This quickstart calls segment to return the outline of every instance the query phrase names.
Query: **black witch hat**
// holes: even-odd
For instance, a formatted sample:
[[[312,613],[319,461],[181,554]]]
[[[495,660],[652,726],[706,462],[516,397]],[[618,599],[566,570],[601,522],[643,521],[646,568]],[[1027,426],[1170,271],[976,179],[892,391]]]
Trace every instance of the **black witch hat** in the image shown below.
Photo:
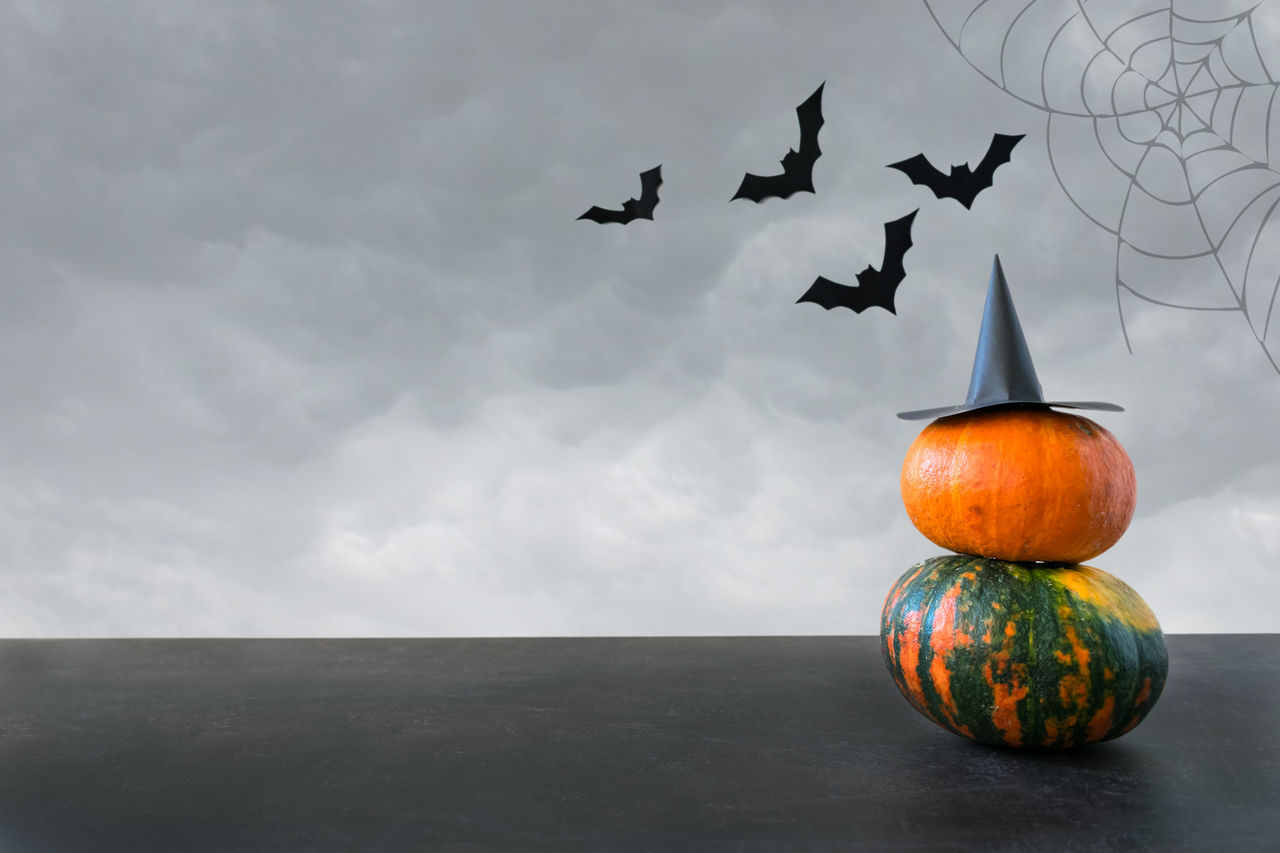
[[[1102,402],[1055,402],[1045,401],[1012,300],[998,255],[994,261],[968,393],[964,404],[898,413],[899,418],[910,420],[931,419],[999,405],[1016,404],[1113,411],[1124,411],[1119,405]]]

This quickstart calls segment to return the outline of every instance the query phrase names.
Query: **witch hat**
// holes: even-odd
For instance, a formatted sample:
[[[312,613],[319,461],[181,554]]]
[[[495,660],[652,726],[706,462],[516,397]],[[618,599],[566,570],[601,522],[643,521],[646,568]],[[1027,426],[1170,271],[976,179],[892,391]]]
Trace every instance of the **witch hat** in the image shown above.
[[[932,419],[998,405],[1023,404],[1093,410],[1124,411],[1119,405],[1102,402],[1053,402],[1045,401],[1013,303],[998,255],[994,261],[967,398],[963,404],[898,413],[898,417],[907,420]]]

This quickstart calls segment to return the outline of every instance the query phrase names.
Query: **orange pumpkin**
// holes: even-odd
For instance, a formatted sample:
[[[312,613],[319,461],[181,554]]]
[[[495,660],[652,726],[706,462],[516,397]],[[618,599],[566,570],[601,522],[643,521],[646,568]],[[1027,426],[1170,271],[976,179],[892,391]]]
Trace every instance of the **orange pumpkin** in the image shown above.
[[[1083,562],[1109,549],[1128,528],[1136,503],[1136,478],[1131,460],[1116,438],[1099,424],[1081,416],[1038,406],[997,406],[941,418],[930,423],[909,447],[901,474],[901,492],[907,513],[919,531],[936,544],[955,552],[1008,561]]]

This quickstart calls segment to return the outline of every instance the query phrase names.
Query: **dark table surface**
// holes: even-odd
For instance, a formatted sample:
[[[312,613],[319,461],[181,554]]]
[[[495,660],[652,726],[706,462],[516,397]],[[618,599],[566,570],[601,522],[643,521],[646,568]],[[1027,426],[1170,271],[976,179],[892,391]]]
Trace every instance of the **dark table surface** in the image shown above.
[[[1119,740],[1062,752],[1030,753],[980,746],[936,727],[908,706],[885,671],[875,637],[322,640],[0,640],[0,852],[117,851],[719,850],[1280,850],[1280,635],[1177,635],[1168,637],[1170,672],[1166,691],[1144,724]]]

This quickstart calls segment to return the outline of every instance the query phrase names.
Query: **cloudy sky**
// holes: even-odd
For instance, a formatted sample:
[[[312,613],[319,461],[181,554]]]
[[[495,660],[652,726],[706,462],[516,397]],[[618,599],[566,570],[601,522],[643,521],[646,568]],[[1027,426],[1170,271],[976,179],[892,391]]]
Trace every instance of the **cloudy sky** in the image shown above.
[[[1116,401],[1125,413],[1089,413],[1124,443],[1139,474],[1139,510],[1122,542],[1090,563],[1134,585],[1170,632],[1280,630],[1271,600],[1280,592],[1280,376],[1261,343],[1275,277],[1239,293],[1200,263],[1117,255],[1116,229],[1177,236],[1170,203],[1135,204],[1119,149],[1153,139],[1042,109],[1047,99],[1121,90],[1078,25],[1050,38],[1076,4],[1034,4],[1037,30],[1010,34],[1009,13],[972,23],[962,42],[977,70],[950,43],[970,3],[872,2],[448,2],[96,3],[5,0],[0,5],[0,347],[0,634],[11,636],[799,634],[875,634],[884,592],[913,563],[941,552],[908,522],[896,485],[904,452],[924,424],[894,414],[963,400],[993,256],[1000,254],[1047,397]],[[794,304],[818,274],[844,282],[883,256],[883,223],[919,208],[895,314]],[[744,173],[771,174],[798,137],[795,107],[825,81],[815,194],[728,203]],[[980,160],[993,132],[1027,135],[970,211],[884,166],[922,151],[939,166]],[[1260,235],[1272,219],[1265,168],[1205,195],[1205,206]],[[639,192],[638,173],[661,163],[664,180],[654,220],[607,226],[575,219],[593,203],[612,208]],[[1181,94],[1233,98],[1221,117],[1177,101],[1208,123],[1263,115],[1218,81]],[[1223,132],[1263,165],[1277,148],[1265,120]],[[1254,32],[1280,34],[1272,0],[1255,12]],[[1237,8],[1225,0],[1195,4],[1196,18],[1230,16]],[[1005,80],[991,47],[1013,45]],[[1163,301],[1236,310],[1182,311],[1142,299]]]

